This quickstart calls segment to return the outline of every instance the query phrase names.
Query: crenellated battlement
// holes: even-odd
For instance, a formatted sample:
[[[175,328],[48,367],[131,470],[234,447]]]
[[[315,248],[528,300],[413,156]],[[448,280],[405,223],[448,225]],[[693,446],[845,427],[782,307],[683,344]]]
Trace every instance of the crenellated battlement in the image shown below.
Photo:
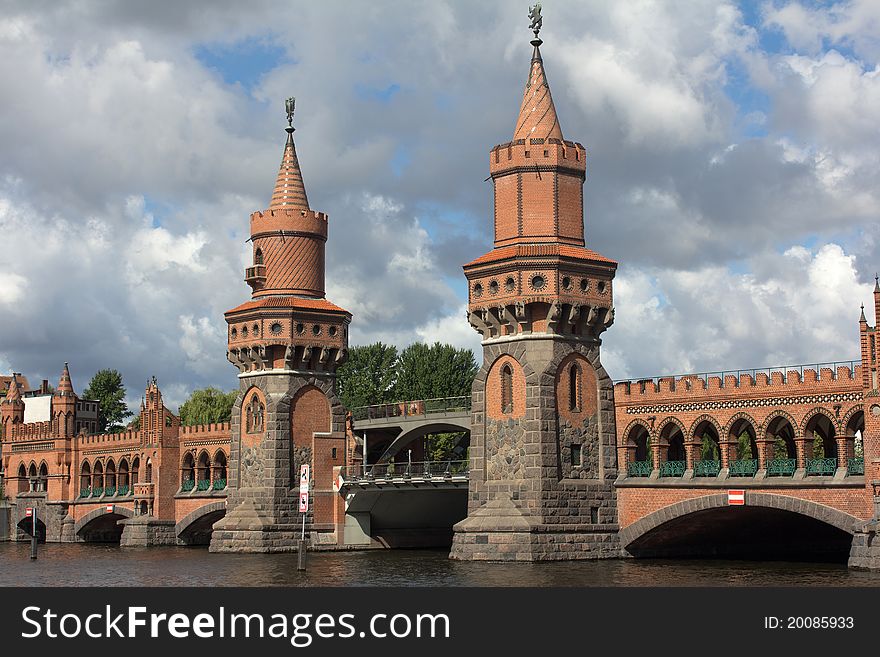
[[[129,430],[124,432],[114,433],[88,434],[82,434],[76,437],[76,441],[80,447],[84,447],[107,444],[115,444],[127,442],[139,443],[141,440],[141,431]]]
[[[263,233],[276,233],[280,230],[312,234],[326,238],[328,227],[328,217],[324,212],[296,209],[273,209],[253,212],[250,216],[251,237],[256,237]]]
[[[34,440],[41,440],[55,437],[55,430],[53,421],[45,421],[43,422],[11,424],[11,435],[10,437],[13,442]]]
[[[231,424],[228,422],[212,423],[200,425],[184,426],[180,426],[180,435],[181,439],[199,438],[201,435],[214,434],[227,434],[231,433]]]
[[[689,399],[721,395],[749,394],[764,391],[769,388],[779,388],[779,394],[789,392],[794,393],[860,389],[862,384],[862,366],[849,361],[849,365],[827,363],[832,367],[789,366],[759,370],[742,370],[734,372],[702,373],[621,381],[614,384],[615,398],[616,403],[642,402],[650,400]]]

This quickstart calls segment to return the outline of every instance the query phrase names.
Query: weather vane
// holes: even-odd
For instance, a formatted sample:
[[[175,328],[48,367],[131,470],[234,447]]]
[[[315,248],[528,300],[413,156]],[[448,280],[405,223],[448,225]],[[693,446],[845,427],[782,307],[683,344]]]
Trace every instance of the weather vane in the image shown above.
[[[295,97],[288,97],[285,102],[285,106],[287,117],[289,127],[292,127],[292,122],[295,109]]]
[[[531,22],[530,27],[534,32],[536,39],[542,26],[541,5],[540,3],[536,3],[535,5],[530,7],[529,16]]]

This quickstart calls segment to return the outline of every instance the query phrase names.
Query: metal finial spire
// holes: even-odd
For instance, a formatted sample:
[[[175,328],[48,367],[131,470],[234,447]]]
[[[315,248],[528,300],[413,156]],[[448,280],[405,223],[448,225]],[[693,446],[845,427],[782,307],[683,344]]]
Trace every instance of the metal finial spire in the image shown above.
[[[536,3],[535,5],[530,7],[529,16],[531,23],[529,28],[533,30],[536,40],[542,26],[541,5],[540,3]]]
[[[287,133],[291,133],[295,130],[292,126],[292,122],[295,109],[295,97],[291,96],[285,100],[285,107],[287,116],[288,124],[288,128],[286,128]]]

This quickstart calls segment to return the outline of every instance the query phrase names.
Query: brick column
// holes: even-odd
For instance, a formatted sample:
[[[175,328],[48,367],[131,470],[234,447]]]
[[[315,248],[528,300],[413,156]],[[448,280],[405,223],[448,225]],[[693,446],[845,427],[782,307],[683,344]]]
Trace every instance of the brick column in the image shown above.
[[[773,457],[773,452],[775,445],[775,437],[769,434],[765,434],[764,438],[756,438],[757,453],[756,457],[758,460],[758,469],[766,469],[768,463]]]
[[[853,445],[853,438],[846,436],[837,436],[835,440],[836,441],[836,445],[838,468],[846,468],[848,459]]]
[[[735,451],[737,443],[732,441],[729,438],[719,442],[719,448],[721,460],[721,468],[723,469],[728,468],[731,460],[731,453]]]
[[[685,444],[686,468],[690,470],[694,469],[696,460],[699,460],[700,451],[702,443],[702,438],[693,435]]]
[[[801,469],[806,467],[806,461],[808,458],[812,458],[813,440],[812,435],[808,437],[795,438],[795,443],[797,455],[797,467]]]
[[[666,460],[665,455],[665,451],[668,449],[668,445],[661,445],[659,439],[652,442],[651,449],[652,453],[653,469],[655,470],[659,469],[662,462]]]

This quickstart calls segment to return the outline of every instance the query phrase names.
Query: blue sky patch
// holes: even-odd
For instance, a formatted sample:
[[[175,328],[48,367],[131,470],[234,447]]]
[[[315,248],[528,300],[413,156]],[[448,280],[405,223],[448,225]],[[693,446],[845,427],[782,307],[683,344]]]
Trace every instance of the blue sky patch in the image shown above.
[[[217,71],[225,82],[230,85],[239,84],[248,91],[252,90],[259,82],[263,76],[281,64],[290,61],[284,48],[265,38],[250,37],[233,43],[213,43],[196,45],[193,49],[193,55],[203,66]]]

